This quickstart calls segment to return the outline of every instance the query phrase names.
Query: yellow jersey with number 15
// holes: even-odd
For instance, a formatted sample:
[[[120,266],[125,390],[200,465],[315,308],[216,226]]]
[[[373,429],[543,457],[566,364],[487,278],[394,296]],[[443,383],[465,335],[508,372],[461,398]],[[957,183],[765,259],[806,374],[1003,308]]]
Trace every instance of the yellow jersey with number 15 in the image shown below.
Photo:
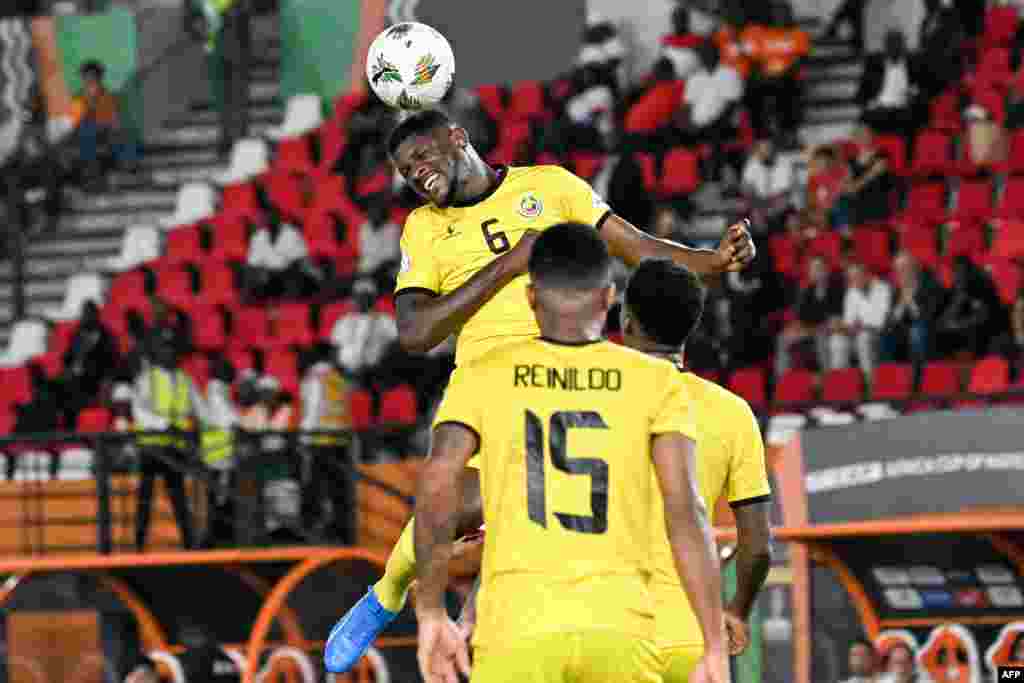
[[[654,488],[653,466],[648,445],[655,434],[674,432],[693,438],[696,428],[682,377],[666,362],[605,341],[569,346],[540,338],[504,345],[455,370],[434,423],[459,422],[479,435],[480,478],[487,537],[484,549],[475,643],[480,646],[543,634],[596,630],[654,639],[653,606],[649,591]]]
[[[558,223],[574,222],[597,226],[610,212],[609,207],[585,181],[559,166],[540,166],[499,168],[499,181],[491,192],[470,203],[443,208],[427,205],[414,210],[407,218],[401,240],[401,266],[397,280],[396,295],[404,291],[423,290],[436,295],[444,295],[456,289],[497,257],[512,248],[527,230],[542,231]],[[539,330],[525,295],[527,280],[525,275],[514,279],[497,292],[465,323],[459,333],[456,351],[456,363],[462,364],[480,356],[501,343],[539,335]]]

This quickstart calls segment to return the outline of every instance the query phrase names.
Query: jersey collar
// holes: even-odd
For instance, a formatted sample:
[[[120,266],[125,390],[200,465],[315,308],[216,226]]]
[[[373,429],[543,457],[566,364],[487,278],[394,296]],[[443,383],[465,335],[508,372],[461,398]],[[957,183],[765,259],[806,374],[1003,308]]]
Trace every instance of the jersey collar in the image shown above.
[[[500,165],[495,168],[497,176],[494,184],[485,192],[473,198],[461,201],[453,202],[451,206],[458,208],[464,208],[472,206],[484,201],[495,193],[508,175],[508,166]]]
[[[601,343],[607,340],[603,337],[591,340],[567,341],[553,339],[542,335],[537,338],[547,343],[556,345],[574,347],[578,347]]]

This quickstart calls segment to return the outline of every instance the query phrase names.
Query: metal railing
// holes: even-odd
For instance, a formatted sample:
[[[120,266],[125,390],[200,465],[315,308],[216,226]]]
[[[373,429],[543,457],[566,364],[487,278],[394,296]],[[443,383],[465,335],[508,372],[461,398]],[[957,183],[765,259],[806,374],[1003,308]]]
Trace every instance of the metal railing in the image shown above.
[[[265,545],[275,542],[266,527],[269,520],[290,542],[308,544],[354,543],[358,522],[355,483],[363,482],[407,506],[412,500],[400,491],[359,471],[355,466],[366,436],[344,431],[237,431],[233,431],[225,467],[213,467],[203,461],[196,432],[120,432],[19,434],[0,437],[0,446],[7,482],[0,486],[0,530],[1,537],[18,538],[16,554],[35,555],[64,551],[94,551],[105,554],[134,548],[132,533],[138,534],[136,514],[126,506],[139,492],[138,482],[148,475],[169,485],[165,472],[181,479],[195,541],[215,541],[218,547]],[[95,526],[95,537],[85,546],[81,541],[88,531],[72,534],[80,542],[68,545],[56,531]],[[153,440],[172,440],[183,447],[152,444]],[[164,519],[154,504],[151,520]],[[229,534],[210,535],[217,529],[231,529]],[[349,531],[348,538],[339,537],[337,529]]]

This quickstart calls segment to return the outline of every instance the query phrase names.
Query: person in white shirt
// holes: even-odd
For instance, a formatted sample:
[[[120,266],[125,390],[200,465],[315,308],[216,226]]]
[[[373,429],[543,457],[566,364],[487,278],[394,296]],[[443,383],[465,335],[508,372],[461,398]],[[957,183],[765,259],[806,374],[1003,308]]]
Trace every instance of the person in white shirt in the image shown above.
[[[873,131],[887,133],[908,134],[913,130],[915,122],[915,103],[916,89],[914,83],[915,69],[906,47],[903,33],[897,30],[891,30],[886,33],[884,54],[870,58],[865,66],[858,96],[864,108],[862,119]]]
[[[269,226],[261,226],[252,236],[248,250],[243,289],[248,299],[255,300],[276,296],[297,297],[312,292],[321,276],[309,257],[307,245],[301,232],[294,225],[283,223]]]
[[[749,207],[747,211],[754,225],[762,226],[765,230],[770,230],[780,223],[784,211],[790,206],[796,175],[792,157],[779,154],[774,141],[767,139],[758,142],[744,167],[741,180],[741,192]]]
[[[338,362],[344,371],[353,376],[364,376],[375,371],[388,347],[398,339],[397,325],[390,315],[371,311],[377,295],[376,288],[372,281],[361,279],[356,282],[353,288],[353,295],[358,311],[341,317],[335,324],[331,333],[330,341],[338,349]]]
[[[359,258],[357,271],[360,276],[372,278],[380,289],[390,289],[401,258],[400,249],[401,227],[389,219],[388,203],[382,201],[371,206],[367,213],[367,221],[361,226],[359,234],[360,240]]]
[[[852,263],[847,268],[848,285],[844,300],[842,319],[835,324],[829,339],[830,368],[835,369],[849,367],[851,351],[855,349],[859,366],[869,381],[878,359],[878,339],[890,311],[892,299],[891,287],[884,281],[868,271],[862,264]]]

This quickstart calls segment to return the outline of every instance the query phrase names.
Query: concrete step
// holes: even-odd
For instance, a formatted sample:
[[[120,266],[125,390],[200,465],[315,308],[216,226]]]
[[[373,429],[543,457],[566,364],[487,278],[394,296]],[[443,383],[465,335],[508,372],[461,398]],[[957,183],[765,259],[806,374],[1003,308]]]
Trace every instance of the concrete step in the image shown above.
[[[810,105],[822,101],[835,101],[840,100],[851,101],[855,99],[857,94],[859,83],[856,79],[829,79],[806,84],[804,94],[805,103]]]
[[[60,279],[53,280],[33,281],[26,282],[25,287],[25,294],[26,298],[34,302],[42,300],[56,300],[56,303],[60,303],[63,299],[65,291],[65,281]],[[13,302],[15,294],[13,287],[0,288],[0,302]]]
[[[45,259],[27,259],[25,265],[25,275],[27,280],[52,279],[64,279],[83,272],[82,258],[76,254],[68,254]],[[13,268],[9,262],[0,263],[0,283],[13,285]]]
[[[249,112],[250,123],[263,123],[279,125],[283,119],[284,113],[284,107],[274,103],[272,104],[261,104],[250,107]],[[213,109],[201,109],[190,113],[181,120],[188,125],[220,125],[220,113]]]
[[[62,216],[59,223],[59,231],[56,236],[39,238],[38,243],[43,243],[60,238],[61,234],[78,233],[96,234],[96,232],[122,230],[127,226],[139,224],[148,225],[156,225],[159,219],[170,215],[170,211],[145,209],[137,211],[122,210],[115,213],[79,213]]]
[[[281,98],[279,83],[275,80],[271,81],[258,81],[250,82],[249,95],[249,106],[260,105],[258,106],[276,104],[280,105],[284,102]],[[192,110],[201,109],[210,109],[214,108],[215,103],[212,96],[197,99],[191,106]]]
[[[859,80],[863,72],[863,65],[860,61],[850,62],[826,63],[808,67],[804,81],[808,84],[813,84],[822,81],[847,80]]]
[[[834,123],[855,122],[859,120],[861,110],[858,104],[854,103],[852,104],[846,104],[808,109],[805,114],[805,122],[810,125]]]
[[[70,211],[78,213],[105,213],[129,210],[173,211],[175,204],[176,192],[173,187],[167,185],[166,189],[120,189],[116,193],[106,192],[98,194],[85,194],[74,196],[70,203]]]
[[[62,239],[30,245],[27,254],[28,258],[35,259],[53,259],[72,252],[82,259],[89,259],[115,256],[120,252],[121,240],[121,235],[112,236],[86,235],[84,236],[67,236]]]
[[[800,129],[800,139],[804,144],[813,146],[831,143],[837,140],[849,138],[857,124],[857,120],[847,120],[805,124]]]
[[[215,125],[182,125],[166,128],[155,133],[146,142],[157,145],[216,145],[220,139],[220,128]],[[250,126],[250,133],[254,136],[264,136],[275,125],[268,123],[253,122]]]

